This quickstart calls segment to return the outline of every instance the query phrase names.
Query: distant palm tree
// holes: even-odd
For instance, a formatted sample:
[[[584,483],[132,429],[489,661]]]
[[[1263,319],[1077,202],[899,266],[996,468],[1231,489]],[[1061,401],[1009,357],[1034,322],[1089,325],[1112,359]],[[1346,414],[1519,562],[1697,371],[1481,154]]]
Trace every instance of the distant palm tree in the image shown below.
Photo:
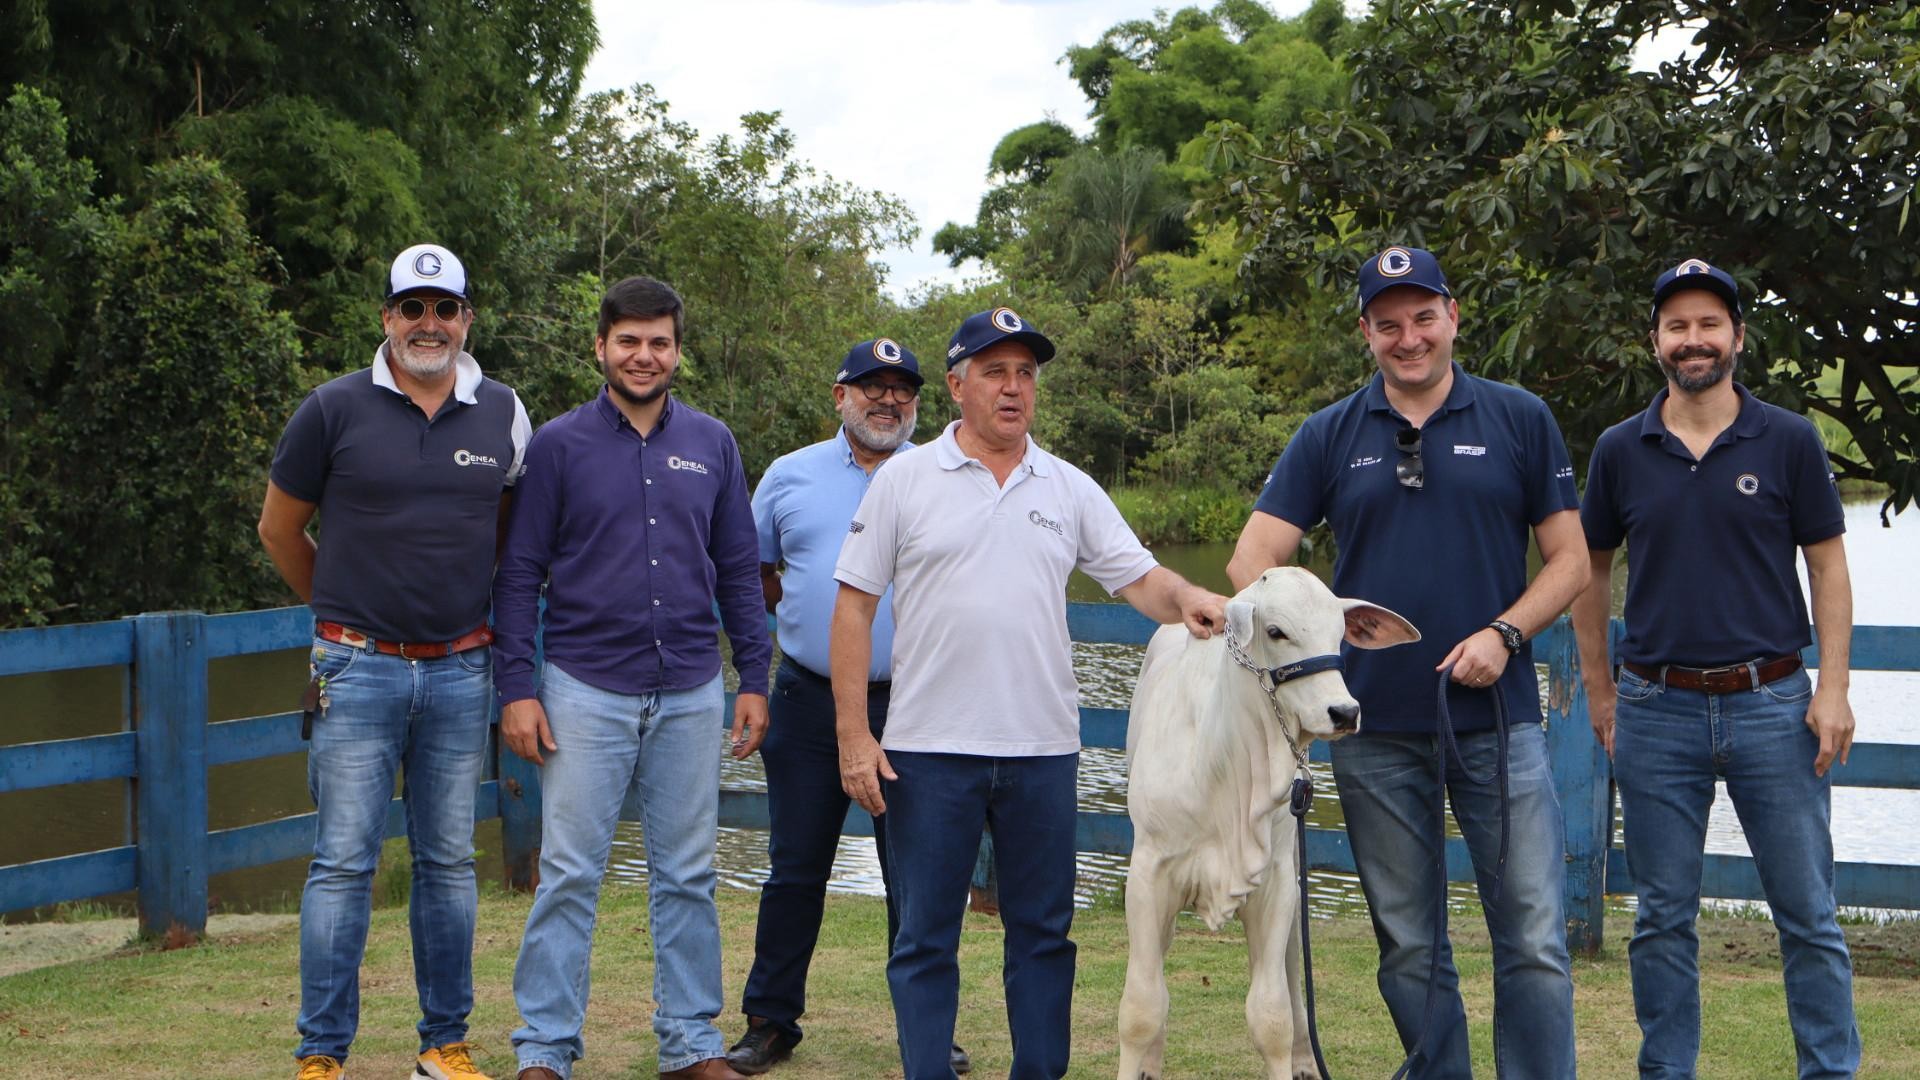
[[[1094,291],[1111,291],[1128,285],[1142,255],[1181,246],[1187,240],[1184,218],[1190,203],[1183,186],[1168,172],[1159,151],[1135,147],[1108,153],[1090,147],[1065,160],[1055,172],[1051,183],[1066,221],[1057,250],[1064,261],[1062,277]]]

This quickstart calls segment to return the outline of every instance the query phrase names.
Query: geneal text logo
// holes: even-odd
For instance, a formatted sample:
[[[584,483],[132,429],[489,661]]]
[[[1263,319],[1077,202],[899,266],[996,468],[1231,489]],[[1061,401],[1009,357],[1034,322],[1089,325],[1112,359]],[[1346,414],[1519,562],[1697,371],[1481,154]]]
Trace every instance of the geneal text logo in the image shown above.
[[[1041,514],[1037,509],[1029,512],[1028,517],[1029,521],[1039,526],[1050,530],[1064,537],[1064,530],[1060,523]]]
[[[708,474],[709,470],[705,464],[675,455],[666,459],[669,469],[694,472],[703,475]]]
[[[456,464],[462,467],[476,465],[500,468],[499,462],[493,457],[480,454],[476,454],[464,449],[455,450],[453,459]]]

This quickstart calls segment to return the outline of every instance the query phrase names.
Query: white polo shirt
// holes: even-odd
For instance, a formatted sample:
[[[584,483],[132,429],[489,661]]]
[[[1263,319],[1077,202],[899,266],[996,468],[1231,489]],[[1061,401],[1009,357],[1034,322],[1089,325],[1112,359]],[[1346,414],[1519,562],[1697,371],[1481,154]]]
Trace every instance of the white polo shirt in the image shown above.
[[[966,455],[955,440],[956,420],[930,445],[878,469],[850,527],[835,569],[836,580],[878,596],[892,585],[895,621],[892,694],[883,744],[884,749],[1010,757],[1070,754],[1080,749],[1077,686],[1072,673],[1065,589],[1076,566],[1113,594],[1157,566],[1103,490],[1087,475],[1028,441],[1024,457],[1002,487],[984,464]]]

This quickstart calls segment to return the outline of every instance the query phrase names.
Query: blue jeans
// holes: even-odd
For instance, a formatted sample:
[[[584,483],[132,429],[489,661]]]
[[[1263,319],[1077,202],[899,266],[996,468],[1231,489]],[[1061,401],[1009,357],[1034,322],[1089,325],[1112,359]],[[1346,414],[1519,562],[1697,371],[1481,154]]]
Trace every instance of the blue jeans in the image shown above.
[[[1470,784],[1449,758],[1443,785],[1473,861],[1493,951],[1495,1064],[1499,1076],[1532,1080],[1558,1080],[1575,1076],[1573,992],[1564,918],[1564,832],[1541,724],[1520,722],[1510,731],[1509,774],[1511,836],[1501,892],[1491,899],[1499,867],[1500,816],[1498,786]],[[1438,905],[1445,869],[1438,804],[1443,779],[1436,763],[1436,736],[1389,733],[1345,738],[1331,745],[1334,773],[1357,870],[1370,910],[1380,953],[1378,984],[1404,1046],[1409,1052],[1421,1038]],[[1462,1078],[1472,1076],[1464,1009],[1450,952],[1443,942],[1438,981],[1438,1028],[1427,1036],[1428,1055],[1410,1074],[1417,1079]],[[1497,734],[1490,730],[1459,735],[1460,755],[1476,777],[1491,774],[1497,757]]]
[[[514,992],[524,1025],[512,1034],[521,1069],[543,1065],[565,1078],[584,1051],[582,1031],[589,995],[591,950],[600,888],[623,805],[631,793],[637,799],[646,847],[649,888],[649,923],[654,948],[653,1027],[658,1040],[659,1071],[674,1071],[726,1053],[713,1021],[723,1007],[714,856],[716,843],[724,693],[719,675],[700,687],[630,695],[594,688],[548,662],[539,694],[556,746],[540,770],[543,812],[539,886],[529,915],[514,974]]]
[[[491,711],[490,649],[483,646],[440,659],[415,661],[318,639],[313,644],[313,671],[324,678],[327,706],[314,725],[309,748],[308,783],[319,816],[313,857],[301,902],[299,1045],[295,1056],[326,1055],[345,1060],[358,1027],[359,975],[370,915],[372,879],[378,864],[397,775],[404,775],[406,825],[411,859],[410,923],[416,987],[422,1018],[418,1025],[421,1049],[464,1040],[473,1000],[472,951],[477,901],[473,856],[474,802],[487,750]]]
[[[887,970],[906,1080],[953,1080],[950,1055],[958,1006],[958,948],[968,889],[984,825],[992,829],[999,880],[1015,885],[1000,894],[1004,932],[1003,982],[1013,1054],[1009,1080],[1054,1080],[1065,1075],[1070,1057],[1070,1016],[1076,949],[1070,938],[1076,868],[1076,790],[1078,754],[1009,758],[897,751],[886,755],[899,779],[882,783],[888,818],[887,845],[900,924]]]
[[[822,921],[825,893],[850,801],[841,787],[834,705],[830,681],[786,659],[777,672],[769,704],[770,728],[760,751],[765,771],[769,809],[769,873],[760,901],[753,962],[742,997],[742,1012],[766,1019],[797,1040],[802,1034],[798,1021],[804,1012],[807,975]],[[882,878],[888,889],[888,944],[890,952],[898,927],[885,844],[885,824],[890,814],[874,818],[875,842]],[[868,690],[869,729],[880,739],[886,722],[890,685],[876,682]]]
[[[1678,1078],[1695,1076],[1701,1025],[1695,920],[1700,902],[1705,836],[1717,778],[1724,780],[1745,834],[1779,934],[1788,1014],[1802,1078],[1852,1077],[1860,1064],[1861,1046],[1853,1010],[1849,951],[1836,919],[1830,825],[1830,778],[1813,774],[1819,739],[1804,725],[1813,684],[1804,670],[1752,690],[1718,694],[1660,686],[1623,669],[1618,676],[1614,770],[1622,804],[1626,852],[1639,904],[1629,954],[1636,1012],[1644,1037],[1638,1063],[1642,1077]]]

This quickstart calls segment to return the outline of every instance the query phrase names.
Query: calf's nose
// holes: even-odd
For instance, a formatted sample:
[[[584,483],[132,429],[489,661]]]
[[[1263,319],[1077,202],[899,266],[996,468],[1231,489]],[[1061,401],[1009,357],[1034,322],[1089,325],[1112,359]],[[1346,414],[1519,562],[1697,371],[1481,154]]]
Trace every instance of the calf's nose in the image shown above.
[[[1333,705],[1328,707],[1328,713],[1335,731],[1346,732],[1352,732],[1358,729],[1360,714],[1360,706],[1356,704]]]

